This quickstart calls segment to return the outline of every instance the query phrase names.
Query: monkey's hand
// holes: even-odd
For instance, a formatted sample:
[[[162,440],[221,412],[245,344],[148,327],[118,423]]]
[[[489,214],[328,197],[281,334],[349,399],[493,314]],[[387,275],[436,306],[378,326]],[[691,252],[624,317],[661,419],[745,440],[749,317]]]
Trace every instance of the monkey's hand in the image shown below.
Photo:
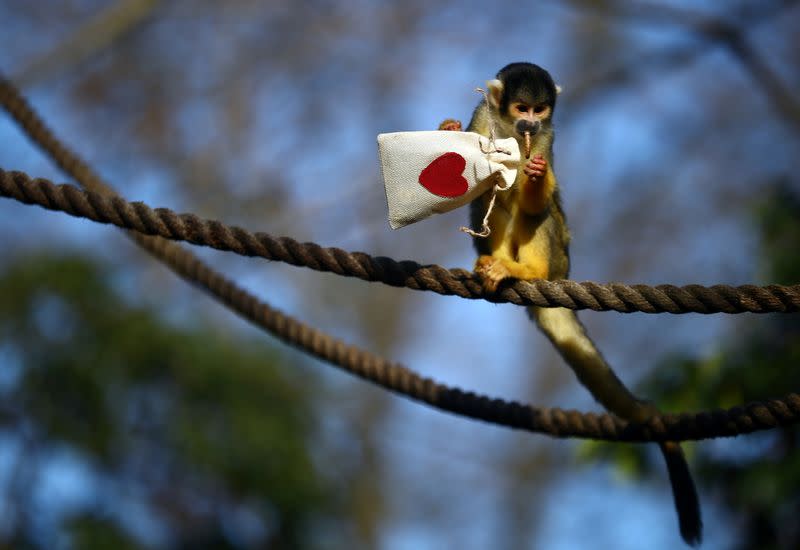
[[[547,161],[540,155],[536,155],[533,159],[529,160],[527,164],[524,166],[523,171],[532,183],[536,181],[540,177],[545,175],[547,171]]]
[[[475,272],[481,276],[484,289],[491,293],[496,291],[500,282],[512,276],[511,272],[503,261],[494,257],[486,255],[482,255],[477,260],[475,266]]]
[[[446,119],[439,124],[438,130],[443,131],[462,131],[462,123],[455,119]]]

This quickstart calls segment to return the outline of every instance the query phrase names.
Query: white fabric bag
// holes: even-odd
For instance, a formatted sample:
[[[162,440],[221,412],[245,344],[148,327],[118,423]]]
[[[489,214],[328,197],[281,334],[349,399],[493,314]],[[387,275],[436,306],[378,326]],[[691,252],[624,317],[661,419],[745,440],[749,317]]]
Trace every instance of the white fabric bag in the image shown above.
[[[425,218],[435,213],[442,213],[467,204],[496,185],[501,189],[508,189],[514,182],[520,160],[519,146],[514,138],[495,140],[493,145],[489,139],[473,132],[446,131],[391,132],[378,135],[378,147],[388,206],[388,216],[390,227],[396,229]]]

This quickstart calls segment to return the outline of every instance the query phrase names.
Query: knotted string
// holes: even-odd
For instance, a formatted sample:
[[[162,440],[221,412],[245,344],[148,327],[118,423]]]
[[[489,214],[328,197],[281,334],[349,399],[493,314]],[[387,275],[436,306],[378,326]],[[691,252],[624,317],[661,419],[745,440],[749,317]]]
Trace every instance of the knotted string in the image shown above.
[[[458,228],[463,232],[478,238],[487,238],[491,233],[491,229],[489,225],[489,219],[495,205],[497,195],[498,191],[505,191],[511,188],[513,182],[503,186],[496,182],[492,189],[492,193],[487,210],[482,222],[482,227],[481,231],[477,232],[470,228],[465,226]],[[511,155],[511,151],[497,147],[495,140],[495,125],[493,117],[489,116],[489,149],[485,150],[482,142],[479,141],[479,146],[482,152],[487,155],[487,160],[489,160],[489,155],[496,152]],[[483,95],[487,110],[491,108],[489,103],[487,91],[477,87],[475,91]],[[496,172],[493,176],[495,180],[504,181]]]

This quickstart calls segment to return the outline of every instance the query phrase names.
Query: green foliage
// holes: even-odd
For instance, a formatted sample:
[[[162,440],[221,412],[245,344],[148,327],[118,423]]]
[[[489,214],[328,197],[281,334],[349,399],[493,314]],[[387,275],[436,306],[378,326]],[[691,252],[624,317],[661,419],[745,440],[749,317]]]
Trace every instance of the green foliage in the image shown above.
[[[792,189],[788,182],[777,185],[771,196],[758,208],[758,218],[762,231],[762,239],[761,244],[764,251],[764,258],[770,282],[778,284],[796,284],[800,278],[800,261],[797,256],[797,248],[800,241],[800,194]]]
[[[268,544],[275,549],[312,545],[311,527],[316,520],[336,516],[331,484],[313,465],[322,452],[312,448],[316,417],[310,401],[320,388],[288,367],[276,367],[281,357],[263,344],[231,339],[226,333],[187,320],[174,327],[150,310],[127,303],[111,285],[114,274],[84,259],[43,256],[19,261],[0,275],[0,371],[5,371],[0,388],[0,412],[4,436],[22,441],[19,460],[24,480],[35,485],[44,472],[42,464],[66,448],[90,470],[92,481],[84,489],[87,503],[72,507],[55,503],[49,512],[60,519],[59,531],[69,533],[76,548],[137,548],[144,544],[134,532],[135,522],[114,508],[115,496],[130,500],[156,520],[168,547],[245,547]],[[14,537],[41,541],[33,521],[18,520],[10,532],[0,532],[6,543]],[[25,488],[7,495],[18,509],[33,512],[34,503]],[[246,512],[251,534],[231,533],[230,522]],[[111,514],[103,506],[101,496],[111,494]]]
[[[82,516],[68,523],[68,531],[72,538],[72,542],[75,547],[84,550],[103,550],[107,549],[122,550],[138,550],[142,547],[135,542],[131,537],[119,529],[118,525],[113,522],[99,518],[87,516]]]

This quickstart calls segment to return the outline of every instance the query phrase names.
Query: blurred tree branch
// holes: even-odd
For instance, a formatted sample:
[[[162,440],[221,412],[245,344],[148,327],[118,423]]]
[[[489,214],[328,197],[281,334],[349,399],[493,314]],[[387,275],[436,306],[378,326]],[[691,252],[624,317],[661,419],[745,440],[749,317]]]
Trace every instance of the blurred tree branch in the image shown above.
[[[598,3],[590,0],[570,0],[571,5],[608,17],[624,18],[628,21],[662,25],[666,22],[676,24],[689,29],[695,37],[705,40],[708,45],[724,45],[750,74],[757,85],[761,87],[778,113],[794,126],[800,130],[800,104],[747,39],[747,32],[760,23],[776,16],[797,4],[797,0],[781,0],[768,4],[761,3],[748,5],[739,10],[733,17],[711,16],[671,6],[646,2],[633,4],[614,1]],[[658,67],[663,69],[681,66],[700,54],[704,53],[704,49],[693,44],[666,51],[649,52],[587,80],[569,93],[573,100],[580,101],[590,93],[596,93],[598,87],[635,79],[641,72]]]
[[[160,0],[121,0],[91,18],[72,32],[67,38],[50,50],[32,61],[15,76],[15,81],[23,88],[35,85],[65,70],[78,64],[134,30],[153,13]]]

